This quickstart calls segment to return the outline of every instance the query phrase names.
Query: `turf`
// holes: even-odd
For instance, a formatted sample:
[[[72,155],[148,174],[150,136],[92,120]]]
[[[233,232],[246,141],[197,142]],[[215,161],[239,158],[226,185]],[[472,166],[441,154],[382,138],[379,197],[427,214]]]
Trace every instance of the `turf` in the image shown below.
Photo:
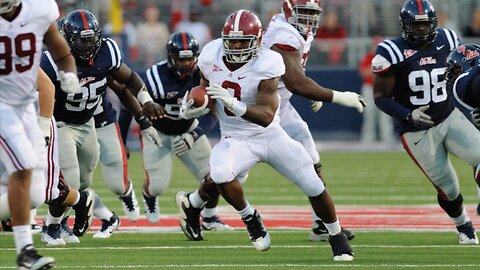
[[[330,247],[325,243],[314,243],[307,241],[308,230],[279,230],[271,229],[272,247],[266,252],[258,252],[250,245],[246,230],[238,230],[231,232],[205,232],[205,242],[189,242],[181,232],[141,233],[117,233],[109,239],[92,239],[90,235],[81,238],[81,243],[60,248],[45,248],[40,242],[38,234],[34,239],[42,254],[55,256],[58,269],[244,269],[480,269],[479,246],[458,246],[454,231],[356,231],[357,236],[351,243],[356,255],[355,261],[350,263],[336,263],[332,261]],[[409,205],[432,204],[436,203],[436,195],[431,185],[405,153],[322,153],[323,173],[328,188],[338,205]],[[265,205],[307,205],[307,200],[293,185],[266,165],[260,163],[251,172],[244,191],[252,206]],[[174,195],[180,190],[193,190],[198,184],[183,166],[176,160],[172,181],[169,189],[160,199],[161,214],[175,214]],[[477,203],[471,167],[456,158],[451,158],[460,179],[465,202],[470,204]],[[0,269],[14,269],[15,255],[12,234],[0,233]],[[123,214],[120,202],[106,187],[100,175],[97,171],[92,185],[102,197],[106,205],[118,214]],[[145,175],[142,170],[141,156],[135,152],[130,159],[130,174],[135,182],[136,193],[141,205],[141,187]],[[43,206],[39,211],[39,216],[46,212]]]

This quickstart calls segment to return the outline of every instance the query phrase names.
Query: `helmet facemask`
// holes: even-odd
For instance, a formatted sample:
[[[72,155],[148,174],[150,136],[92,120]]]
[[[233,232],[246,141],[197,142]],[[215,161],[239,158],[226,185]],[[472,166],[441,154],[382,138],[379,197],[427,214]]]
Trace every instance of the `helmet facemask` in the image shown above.
[[[246,63],[253,58],[257,56],[259,49],[260,40],[257,36],[249,35],[245,35],[245,36],[241,33],[235,33],[232,31],[229,36],[222,35],[225,57],[226,55],[226,61],[230,63],[241,64]]]
[[[84,61],[92,62],[99,50],[101,45],[101,34],[91,29],[87,30],[82,30],[79,34],[71,36],[69,42],[72,51],[75,56]]]
[[[188,77],[192,75],[197,66],[197,55],[192,52],[192,50],[181,50],[177,55],[173,54],[169,54],[168,60],[168,64],[171,70],[182,79]]]
[[[402,28],[402,34],[403,38],[407,40],[411,44],[415,46],[419,46],[431,44],[435,39],[437,35],[436,31],[438,24],[437,18],[430,18],[426,15],[426,19],[411,21],[404,21],[400,20]]]
[[[295,5],[292,9],[292,17],[288,18],[288,22],[294,26],[302,35],[306,35],[311,32],[314,36],[318,28],[319,28],[319,24],[323,10],[318,6],[308,3],[304,5]]]

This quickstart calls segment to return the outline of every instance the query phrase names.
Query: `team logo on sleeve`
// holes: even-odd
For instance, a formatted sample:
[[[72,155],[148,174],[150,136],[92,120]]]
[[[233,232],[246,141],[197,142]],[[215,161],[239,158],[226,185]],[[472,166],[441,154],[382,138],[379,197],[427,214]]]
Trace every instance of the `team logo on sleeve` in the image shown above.
[[[214,72],[218,72],[222,71],[222,69],[216,65],[214,64],[212,68],[213,73]]]
[[[405,57],[407,58],[417,53],[417,51],[415,50],[410,49],[406,49],[405,51],[404,49],[404,53],[403,51]]]

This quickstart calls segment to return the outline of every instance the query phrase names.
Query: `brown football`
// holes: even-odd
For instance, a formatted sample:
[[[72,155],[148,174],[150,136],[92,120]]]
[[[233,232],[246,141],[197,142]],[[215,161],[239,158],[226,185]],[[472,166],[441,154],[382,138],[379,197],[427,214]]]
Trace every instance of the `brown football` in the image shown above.
[[[210,108],[212,107],[214,102],[207,93],[206,88],[205,86],[199,85],[200,86],[193,87],[190,91],[188,97],[188,99],[193,99],[194,103],[193,102],[193,107],[197,108],[203,105],[205,101],[205,97],[209,98],[208,99],[208,103],[207,107]]]

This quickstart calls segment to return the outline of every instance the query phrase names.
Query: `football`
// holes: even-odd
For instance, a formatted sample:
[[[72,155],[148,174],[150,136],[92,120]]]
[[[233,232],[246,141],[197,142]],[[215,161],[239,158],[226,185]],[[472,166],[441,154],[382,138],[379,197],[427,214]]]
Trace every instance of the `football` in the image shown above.
[[[200,86],[193,87],[190,91],[188,97],[188,99],[192,99],[194,102],[192,106],[196,108],[199,107],[203,105],[205,101],[205,97],[208,98],[208,103],[207,107],[210,108],[213,106],[214,101],[208,95],[205,86],[198,85]]]

